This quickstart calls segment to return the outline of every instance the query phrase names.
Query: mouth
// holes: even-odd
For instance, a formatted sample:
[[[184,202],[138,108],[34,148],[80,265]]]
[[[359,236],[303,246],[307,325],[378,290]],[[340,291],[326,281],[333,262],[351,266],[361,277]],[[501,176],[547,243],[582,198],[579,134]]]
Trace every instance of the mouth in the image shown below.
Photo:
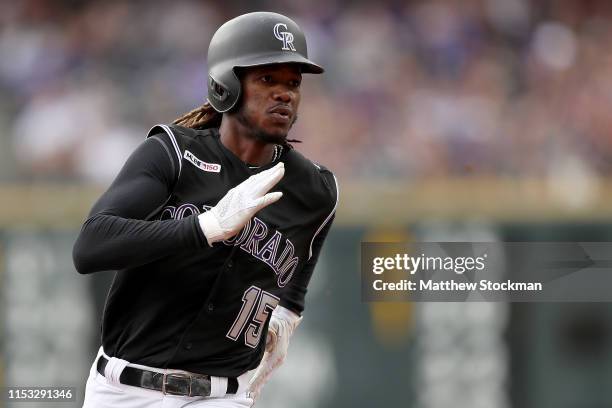
[[[292,110],[289,106],[285,105],[278,105],[268,110],[269,114],[276,119],[283,122],[290,122],[291,119],[293,115],[293,111]]]

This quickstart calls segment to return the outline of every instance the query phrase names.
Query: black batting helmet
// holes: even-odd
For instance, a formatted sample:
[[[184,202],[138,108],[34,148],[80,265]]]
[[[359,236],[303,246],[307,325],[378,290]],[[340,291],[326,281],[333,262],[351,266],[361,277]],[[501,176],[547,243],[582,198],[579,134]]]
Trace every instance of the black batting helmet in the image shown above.
[[[216,31],[211,40],[208,51],[208,98],[210,103],[217,112],[227,112],[235,106],[240,96],[241,90],[241,83],[234,70],[238,67],[247,67],[280,63],[295,63],[301,65],[303,73],[313,73],[318,74],[324,72],[323,68],[308,59],[305,35],[294,21],[283,15],[270,12],[255,12],[239,16],[226,22]]]

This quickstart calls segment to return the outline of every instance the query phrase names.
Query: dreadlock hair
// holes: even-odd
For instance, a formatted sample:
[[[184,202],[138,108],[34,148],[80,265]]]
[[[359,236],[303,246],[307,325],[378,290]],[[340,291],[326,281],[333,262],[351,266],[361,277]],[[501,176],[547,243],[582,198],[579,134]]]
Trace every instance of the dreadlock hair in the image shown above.
[[[181,126],[197,130],[200,130],[212,128],[218,128],[221,124],[222,114],[216,111],[208,101],[202,105],[181,116],[171,123]],[[296,139],[286,139],[282,142],[282,146],[293,150],[293,146],[289,143],[301,143],[301,141]]]
[[[209,102],[206,103],[194,109],[178,118],[173,121],[174,124],[198,130],[219,127],[221,123],[222,114],[218,112],[211,106]]]

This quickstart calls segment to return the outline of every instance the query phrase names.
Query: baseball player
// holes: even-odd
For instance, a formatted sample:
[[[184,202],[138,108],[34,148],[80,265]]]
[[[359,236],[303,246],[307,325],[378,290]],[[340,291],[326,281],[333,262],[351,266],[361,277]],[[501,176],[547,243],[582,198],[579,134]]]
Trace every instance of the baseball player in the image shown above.
[[[273,370],[284,361],[292,333],[300,322],[307,286],[336,210],[338,193],[336,179],[328,169],[312,162],[293,149],[286,135],[297,118],[302,73],[323,73],[323,69],[308,59],[305,35],[294,21],[278,13],[260,12],[239,16],[223,24],[212,37],[208,53],[208,102],[170,124],[153,126],[146,139],[132,154],[108,190],[97,200],[74,245],[73,256],[76,268],[82,275],[105,270],[118,270],[108,294],[102,322],[102,345],[92,366],[86,387],[84,408],[195,407],[250,407]]]

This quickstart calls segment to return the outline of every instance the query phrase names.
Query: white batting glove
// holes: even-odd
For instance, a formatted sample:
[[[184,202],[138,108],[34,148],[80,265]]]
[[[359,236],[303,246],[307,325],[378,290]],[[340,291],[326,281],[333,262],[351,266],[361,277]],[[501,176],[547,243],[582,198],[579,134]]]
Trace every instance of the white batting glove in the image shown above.
[[[266,341],[266,351],[261,362],[249,383],[249,389],[250,395],[254,400],[258,397],[264,384],[268,381],[273,371],[283,363],[287,355],[289,342],[294,330],[302,320],[302,317],[291,311],[281,306],[277,306],[272,314],[268,329]]]
[[[226,195],[218,202],[216,206],[198,216],[200,226],[210,246],[215,242],[227,240],[237,234],[252,217],[261,209],[279,200],[282,196],[282,192],[267,193],[284,176],[284,163],[280,162],[275,166],[250,177],[246,180],[228,191]]]

